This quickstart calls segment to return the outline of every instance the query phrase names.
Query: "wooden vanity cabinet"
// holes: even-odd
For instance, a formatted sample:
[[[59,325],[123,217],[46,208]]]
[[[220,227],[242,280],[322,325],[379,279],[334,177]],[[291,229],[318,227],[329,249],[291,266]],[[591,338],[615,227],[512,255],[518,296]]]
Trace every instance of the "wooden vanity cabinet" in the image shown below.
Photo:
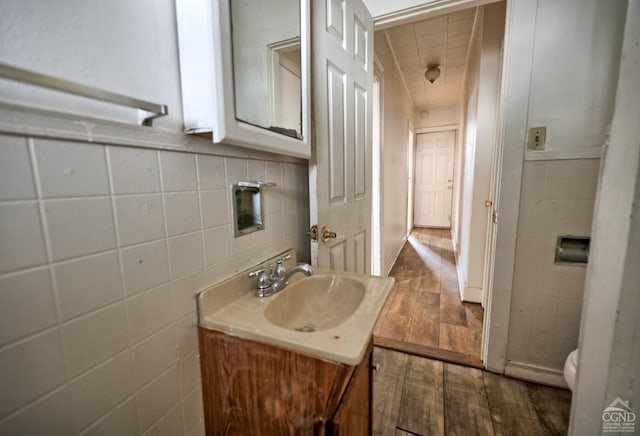
[[[371,435],[372,387],[371,369],[372,347],[371,341],[361,363],[353,366],[319,359],[271,345],[264,344],[199,327],[199,339],[206,435]]]

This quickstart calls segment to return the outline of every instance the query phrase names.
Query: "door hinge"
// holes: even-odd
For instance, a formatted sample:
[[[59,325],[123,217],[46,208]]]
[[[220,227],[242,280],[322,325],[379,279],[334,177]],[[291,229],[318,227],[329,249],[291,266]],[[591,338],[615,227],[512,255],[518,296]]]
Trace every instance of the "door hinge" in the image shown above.
[[[498,212],[496,211],[495,210],[492,214],[492,222],[495,224],[499,223],[498,222]]]

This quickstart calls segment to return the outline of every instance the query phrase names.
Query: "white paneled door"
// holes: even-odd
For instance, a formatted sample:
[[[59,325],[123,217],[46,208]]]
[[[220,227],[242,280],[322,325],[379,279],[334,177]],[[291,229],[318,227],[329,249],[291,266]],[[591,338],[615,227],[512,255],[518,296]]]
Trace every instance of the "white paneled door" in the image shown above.
[[[310,223],[318,225],[320,232],[326,227],[336,235],[324,243],[320,234],[317,242],[311,242],[312,264],[319,267],[365,273],[371,272],[371,166],[373,59],[373,19],[361,0],[312,0],[312,33],[313,109],[315,129],[314,151],[310,163]]]
[[[455,134],[454,130],[442,132],[418,134],[417,139],[415,159],[414,212],[414,226],[450,228],[451,224],[451,209],[453,178],[453,167]]]

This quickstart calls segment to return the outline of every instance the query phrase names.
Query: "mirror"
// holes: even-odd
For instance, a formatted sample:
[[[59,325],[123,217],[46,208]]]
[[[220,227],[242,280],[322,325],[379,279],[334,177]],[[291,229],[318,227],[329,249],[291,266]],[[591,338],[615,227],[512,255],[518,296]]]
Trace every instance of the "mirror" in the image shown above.
[[[300,0],[272,0],[268,2],[257,2],[253,0],[230,0],[235,111],[235,119],[294,138],[302,139],[301,53],[300,46]]]
[[[307,159],[311,158],[310,129],[310,0],[176,0],[181,85],[185,133],[209,135],[214,142]]]

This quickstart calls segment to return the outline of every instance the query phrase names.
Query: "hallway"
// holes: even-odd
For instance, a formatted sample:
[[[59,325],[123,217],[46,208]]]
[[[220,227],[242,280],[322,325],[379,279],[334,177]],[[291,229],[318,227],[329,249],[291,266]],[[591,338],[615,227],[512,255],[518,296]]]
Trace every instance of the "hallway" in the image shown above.
[[[460,302],[455,262],[452,246],[450,231],[445,229],[414,228],[389,275],[396,279],[396,287],[385,306],[374,331],[374,344],[377,346],[418,355],[480,368],[482,364],[480,357],[483,311],[479,304]]]

